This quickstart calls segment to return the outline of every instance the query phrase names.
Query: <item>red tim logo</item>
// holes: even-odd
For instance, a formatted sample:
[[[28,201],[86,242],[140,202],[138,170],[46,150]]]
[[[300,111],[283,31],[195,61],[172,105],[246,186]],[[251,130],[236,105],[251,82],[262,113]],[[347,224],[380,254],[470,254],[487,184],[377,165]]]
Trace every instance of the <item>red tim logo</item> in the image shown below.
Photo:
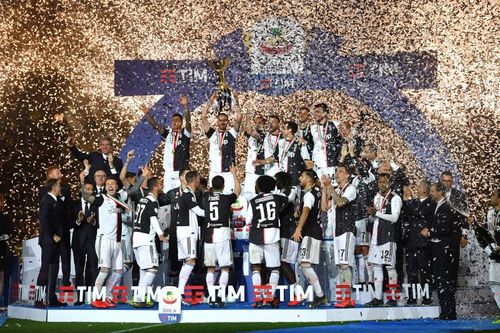
[[[266,285],[268,286],[254,286],[253,289],[253,293],[254,297],[253,301],[255,302],[259,302],[260,301],[265,303],[267,302],[271,302],[273,301],[272,292],[272,286]]]
[[[353,64],[349,65],[349,75],[350,75],[352,80],[363,78],[365,77],[365,69],[366,65],[362,63],[355,63],[357,64]]]
[[[204,290],[203,286],[187,286],[185,287],[184,298],[185,296],[184,301],[193,305],[200,304],[203,302],[203,298],[204,294],[203,290]]]
[[[386,299],[389,300],[393,299],[396,300],[400,300],[400,288],[399,290],[400,285],[398,284],[386,284]]]
[[[176,70],[172,69],[163,69],[161,70],[160,71],[160,83],[177,83],[176,76]]]
[[[336,287],[336,300],[340,302],[344,300],[345,298],[350,299],[351,297],[351,286],[348,284],[337,284]]]
[[[128,300],[128,287],[126,286],[114,286],[112,289],[112,301],[115,303],[126,303]]]
[[[58,297],[58,301],[64,303],[71,303],[75,302],[75,292],[72,286],[60,286],[59,288]]]

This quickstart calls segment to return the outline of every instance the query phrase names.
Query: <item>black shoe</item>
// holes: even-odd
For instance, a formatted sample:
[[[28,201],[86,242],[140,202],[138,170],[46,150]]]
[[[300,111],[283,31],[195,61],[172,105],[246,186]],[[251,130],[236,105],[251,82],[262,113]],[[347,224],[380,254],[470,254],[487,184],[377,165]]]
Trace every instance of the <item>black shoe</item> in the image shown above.
[[[429,306],[433,304],[433,299],[431,298],[425,298],[424,300],[423,298],[422,305],[424,305]]]
[[[390,299],[385,305],[385,306],[390,307],[394,307],[398,305],[396,300],[394,299]]]
[[[75,306],[80,306],[85,305],[85,302],[81,301],[78,301],[73,304]]]
[[[63,280],[62,284],[64,285],[62,286],[71,286],[71,281],[69,280]]]
[[[60,302],[57,300],[49,302],[49,307],[64,307],[68,305],[67,303]]]
[[[417,300],[413,298],[409,298],[406,303],[406,305],[415,305],[417,304]]]
[[[37,308],[44,308],[46,307],[43,301],[37,300],[36,302],[35,300],[34,306]]]
[[[320,306],[324,305],[328,305],[328,301],[325,295],[321,296],[323,297],[315,297],[315,299],[309,304],[309,308],[313,308],[314,309],[319,307]]]
[[[375,299],[371,299],[373,300],[369,302],[364,304],[365,307],[377,307],[382,306],[384,305],[382,300],[381,300],[374,298]]]

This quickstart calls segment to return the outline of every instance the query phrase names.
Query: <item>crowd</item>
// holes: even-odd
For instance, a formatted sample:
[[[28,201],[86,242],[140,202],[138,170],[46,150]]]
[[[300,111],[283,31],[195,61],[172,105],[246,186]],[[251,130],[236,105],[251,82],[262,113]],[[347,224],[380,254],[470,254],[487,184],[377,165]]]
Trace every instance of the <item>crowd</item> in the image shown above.
[[[169,243],[168,262],[171,284],[177,286],[182,294],[196,267],[201,267],[207,287],[220,285],[219,294],[211,300],[211,306],[224,307],[222,294],[228,285],[233,269],[231,207],[242,197],[246,202],[246,223],[249,227],[249,254],[253,286],[271,285],[272,301],[258,300],[254,307],[277,306],[274,294],[281,277],[290,285],[303,284],[294,268],[299,269],[315,292],[310,307],[315,308],[329,303],[314,267],[320,262],[320,250],[323,239],[334,239],[334,261],[327,264],[336,265],[340,271],[338,283],[350,286],[355,283],[373,284],[376,296],[364,306],[397,306],[395,298],[384,302],[384,285],[401,283],[428,284],[437,292],[442,319],[456,319],[455,300],[460,249],[467,245],[467,203],[464,193],[453,187],[453,174],[443,171],[434,183],[424,179],[415,185],[417,192],[413,194],[403,165],[379,153],[376,145],[363,140],[349,123],[331,120],[328,104],[320,103],[297,110],[297,121],[285,121],[276,114],[267,119],[260,115],[247,113],[244,118],[235,93],[228,107],[234,114],[232,127],[225,109],[220,109],[215,93],[202,112],[202,124],[209,146],[209,167],[208,184],[204,184],[204,175],[190,168],[191,119],[187,97],[181,96],[179,101],[184,110],[183,114],[173,114],[170,127],[160,126],[145,107],[144,116],[164,139],[164,174],[156,177],[146,165],[137,173],[127,170],[135,152],[129,151],[125,163],[114,154],[112,138],[104,137],[99,140],[99,151],[89,153],[81,152],[70,137],[67,142],[73,156],[84,164],[84,169],[80,175],[81,198],[74,201],[58,166],[48,167],[46,184],[40,189],[40,245],[42,249],[42,265],[36,285],[47,286],[46,296],[36,300],[35,306],[61,306],[55,294],[58,268],[61,260],[64,285],[106,287],[107,296],[92,302],[92,307],[107,308],[116,306],[111,300],[111,288],[120,282],[127,271],[136,267],[139,273],[138,285],[145,288],[152,285],[159,267],[158,242]],[[237,159],[235,147],[241,130],[248,142],[244,180],[239,179],[236,170]],[[498,242],[498,190],[491,201],[496,210],[488,215],[488,224]],[[159,216],[160,207],[170,205],[169,227],[164,228]],[[347,293],[334,306],[340,308],[353,307],[356,301]],[[133,302],[133,306],[146,307],[152,304],[143,296]],[[305,302],[298,293],[287,306],[297,306]],[[70,258],[72,252],[75,265],[75,280],[70,280]],[[217,112],[215,126],[210,123],[209,113]],[[422,305],[434,304],[430,296],[421,300]],[[421,301],[410,295],[407,305]]]

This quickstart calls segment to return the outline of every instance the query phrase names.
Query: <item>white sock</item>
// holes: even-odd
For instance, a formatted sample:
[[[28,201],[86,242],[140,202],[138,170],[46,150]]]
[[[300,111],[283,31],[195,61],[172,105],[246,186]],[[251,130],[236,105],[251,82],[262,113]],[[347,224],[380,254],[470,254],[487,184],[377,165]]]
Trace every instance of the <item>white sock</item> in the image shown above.
[[[368,256],[364,256],[364,258],[366,265],[366,269],[368,277],[368,281],[366,282],[373,283],[374,281],[374,277],[373,266],[368,260]]]
[[[141,280],[146,272],[146,269],[140,269],[140,278]]]
[[[271,288],[272,296],[274,299],[275,292],[279,282],[279,271],[272,270],[269,279],[269,284],[271,285],[272,289]]]
[[[261,276],[259,271],[253,271],[252,274],[252,283],[254,287],[257,286],[261,286]]]
[[[100,293],[103,287],[109,272],[106,272],[100,271],[95,281],[95,286],[97,290],[98,293]]]
[[[110,277],[107,279],[106,284],[106,297],[111,300],[113,297],[112,295],[113,287],[118,284],[123,276],[123,273],[121,272],[117,272],[113,271]]]
[[[357,268],[358,266],[357,275],[357,282],[359,283],[363,283],[366,281],[365,276],[366,267],[365,258],[363,255],[357,255],[358,261],[358,263]]]
[[[229,272],[224,270],[222,270],[220,275],[219,282],[220,289],[219,292],[219,297],[222,298],[225,293],[226,288],[228,284],[229,276]]]
[[[139,281],[139,286],[144,288],[144,295],[146,295],[147,289],[147,287],[151,286],[153,283],[155,276],[156,276],[156,272],[149,271],[145,271],[142,278]],[[143,301],[147,298],[145,298],[141,301]]]
[[[315,291],[316,296],[321,297],[325,296],[324,295],[320,284],[317,275],[312,267],[308,266],[309,267],[303,267],[301,266],[300,268],[305,276],[313,287],[314,293]]]
[[[374,264],[373,267],[374,277],[375,297],[380,300],[382,300],[383,294],[383,270],[381,265]]]
[[[208,270],[206,276],[206,280],[207,288],[209,293],[210,301],[214,300],[214,298],[212,294],[214,283],[214,272],[208,272]]]
[[[184,290],[187,283],[189,279],[191,273],[194,268],[195,267],[185,263],[184,263],[179,274],[179,283],[178,287],[182,295],[184,294]]]

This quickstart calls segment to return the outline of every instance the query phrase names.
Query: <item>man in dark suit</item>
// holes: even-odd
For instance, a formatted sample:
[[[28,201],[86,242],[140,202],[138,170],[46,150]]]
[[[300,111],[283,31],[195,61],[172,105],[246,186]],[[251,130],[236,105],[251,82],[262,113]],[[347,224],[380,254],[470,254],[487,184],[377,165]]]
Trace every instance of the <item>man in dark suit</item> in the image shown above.
[[[468,209],[465,193],[453,187],[454,182],[453,175],[450,171],[444,171],[440,176],[440,183],[442,183],[446,189],[445,196],[451,207],[454,211],[460,214],[459,216],[458,214],[461,233],[457,235],[458,241],[454,243],[455,245],[454,253],[455,257],[453,261],[454,264],[453,269],[458,275],[460,258],[460,248],[464,248],[468,243],[467,235],[469,227],[469,224],[467,223]]]
[[[85,180],[94,183],[94,174],[99,170],[103,170],[106,174],[108,178],[114,178],[118,183],[121,188],[121,183],[119,179],[119,175],[123,165],[122,160],[118,157],[114,156],[113,151],[112,139],[108,136],[104,136],[99,141],[99,151],[88,153],[81,152],[75,145],[72,137],[70,137],[67,142],[73,156],[82,162],[87,160],[90,165],[90,168],[87,176]]]
[[[421,232],[422,236],[430,239],[431,243],[433,262],[434,281],[438,294],[439,302],[441,309],[440,319],[449,320],[456,320],[456,305],[455,296],[457,280],[457,272],[453,269],[455,264],[456,256],[455,252],[460,235],[460,225],[458,221],[458,214],[452,208],[445,198],[446,189],[442,183],[435,183],[431,186],[430,197],[436,202],[436,206],[431,228],[423,228]]]
[[[61,215],[61,205],[57,197],[61,195],[61,187],[60,182],[56,179],[49,179],[46,183],[47,194],[42,200],[40,204],[40,222],[39,243],[42,251],[41,266],[37,281],[37,290],[35,304],[36,307],[53,306],[65,306],[68,304],[59,302],[56,295],[56,287],[59,268],[60,246],[63,230],[63,225]],[[41,291],[42,287],[46,287],[45,294],[45,305],[42,299]]]
[[[430,181],[422,180],[418,187],[417,198],[409,199],[405,190],[405,202],[404,207],[406,219],[405,226],[405,230],[407,250],[406,252],[407,266],[408,283],[415,284],[426,284],[430,285],[432,281],[432,268],[431,264],[432,256],[430,239],[422,236],[421,231],[425,228],[430,229],[436,206],[436,204],[429,196],[431,185]],[[414,305],[417,301],[410,292],[407,305]],[[425,297],[422,302],[423,305],[431,305],[433,300],[429,297]]]
[[[98,226],[96,218],[97,212],[97,208],[82,198],[75,202],[73,208],[73,229],[72,245],[75,268],[75,287],[82,286],[93,286],[98,272],[98,260],[95,248],[96,235]],[[93,185],[88,182],[84,184],[84,189],[87,194],[92,195],[94,190]],[[85,303],[78,300],[74,305],[82,305]]]
[[[63,175],[59,166],[55,165],[52,165],[47,168],[46,176],[48,181],[50,179],[55,179],[60,183],[61,193],[57,198],[61,207],[61,218],[63,231],[61,237],[61,242],[59,243],[61,260],[61,267],[63,275],[63,286],[71,286],[70,276],[71,272],[71,255],[70,236],[72,210],[73,201],[71,195],[71,189],[69,185],[63,181]],[[47,190],[45,186],[42,186],[39,190],[39,201],[40,203],[47,194]]]

